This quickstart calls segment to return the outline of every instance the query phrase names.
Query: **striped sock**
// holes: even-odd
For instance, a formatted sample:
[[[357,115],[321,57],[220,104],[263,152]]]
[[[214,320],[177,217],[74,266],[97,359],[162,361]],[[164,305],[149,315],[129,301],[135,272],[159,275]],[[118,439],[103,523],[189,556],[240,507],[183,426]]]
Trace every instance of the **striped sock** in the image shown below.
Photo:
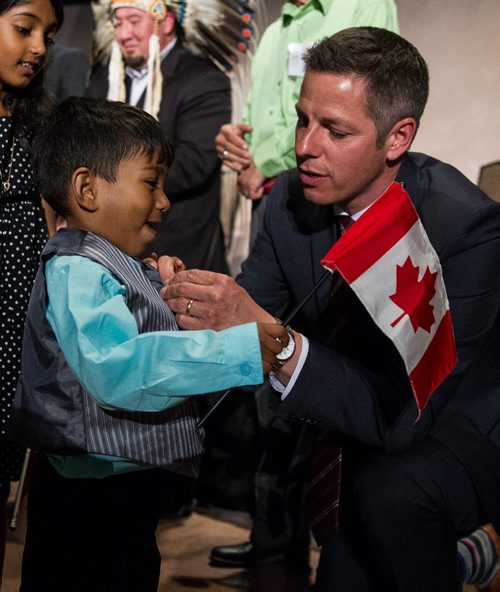
[[[459,572],[461,580],[464,583],[475,585],[479,587],[483,587],[490,583],[500,568],[500,563],[497,557],[494,544],[486,530],[481,527],[476,530],[470,535],[459,540],[457,544],[457,556]]]

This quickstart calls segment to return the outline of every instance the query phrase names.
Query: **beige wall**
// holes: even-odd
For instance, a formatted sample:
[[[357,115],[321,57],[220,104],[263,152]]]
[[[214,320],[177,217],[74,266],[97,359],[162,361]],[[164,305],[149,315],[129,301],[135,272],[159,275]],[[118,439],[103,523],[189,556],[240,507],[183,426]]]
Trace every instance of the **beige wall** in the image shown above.
[[[454,165],[473,181],[477,182],[480,165],[495,160],[500,160],[500,0],[397,0],[401,34],[417,46],[429,65],[431,84],[430,98],[413,149],[428,153]]]

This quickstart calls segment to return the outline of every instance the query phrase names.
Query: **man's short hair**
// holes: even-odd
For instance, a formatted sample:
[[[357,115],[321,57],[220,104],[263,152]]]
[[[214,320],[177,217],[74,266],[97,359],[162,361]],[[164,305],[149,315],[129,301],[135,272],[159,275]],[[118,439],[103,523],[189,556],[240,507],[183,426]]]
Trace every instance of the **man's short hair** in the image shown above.
[[[373,27],[353,27],[339,32],[315,44],[306,54],[305,61],[306,71],[358,76],[366,80],[366,99],[368,111],[375,124],[377,131],[377,145],[381,146],[395,123],[406,117],[414,118],[418,126],[427,101],[429,90],[429,75],[426,63],[416,48],[406,40],[397,34],[384,29]]]
[[[73,172],[81,166],[88,167],[93,174],[111,183],[115,182],[118,168],[121,162],[142,153],[151,159],[158,150],[160,162],[168,166],[172,163],[173,153],[170,144],[163,136],[158,121],[142,110],[124,103],[95,98],[79,97],[70,97],[55,107],[39,128],[33,141],[33,160],[35,179],[39,192],[55,211],[64,216],[68,214],[68,193]]]

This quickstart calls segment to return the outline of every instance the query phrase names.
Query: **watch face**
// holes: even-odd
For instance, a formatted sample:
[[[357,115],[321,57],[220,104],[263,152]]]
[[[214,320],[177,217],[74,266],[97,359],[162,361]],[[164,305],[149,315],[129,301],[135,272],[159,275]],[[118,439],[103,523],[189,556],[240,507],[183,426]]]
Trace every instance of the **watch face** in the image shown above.
[[[285,361],[291,358],[295,351],[296,344],[292,332],[288,331],[289,336],[289,340],[288,345],[284,347],[280,353],[276,355],[276,358],[281,361]]]

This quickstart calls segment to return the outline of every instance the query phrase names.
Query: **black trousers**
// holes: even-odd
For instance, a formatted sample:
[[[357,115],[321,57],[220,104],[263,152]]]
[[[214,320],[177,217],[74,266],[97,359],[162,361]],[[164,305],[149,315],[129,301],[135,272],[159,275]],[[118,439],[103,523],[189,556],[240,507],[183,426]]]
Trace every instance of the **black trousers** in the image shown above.
[[[257,554],[282,554],[290,561],[308,562],[309,555],[310,535],[305,513],[305,498],[310,459],[307,450],[303,450],[301,444],[302,425],[288,423],[275,416],[272,408],[276,395],[266,383],[256,394],[256,402],[261,432],[263,453],[255,475],[255,497],[256,505],[251,535],[251,539],[255,546]]]
[[[390,455],[374,452],[346,450],[344,458],[339,537],[322,547],[316,582],[314,588],[315,592],[456,592],[459,588],[457,565],[457,539],[488,521],[469,476],[457,457],[441,443],[432,437],[427,438],[404,453]]]
[[[160,573],[160,554],[156,543],[155,532],[158,522],[162,471],[158,469],[129,473],[101,479],[68,479],[61,477],[44,457],[40,456],[37,460],[30,478],[28,497],[28,524],[22,566],[21,592],[156,592]]]

